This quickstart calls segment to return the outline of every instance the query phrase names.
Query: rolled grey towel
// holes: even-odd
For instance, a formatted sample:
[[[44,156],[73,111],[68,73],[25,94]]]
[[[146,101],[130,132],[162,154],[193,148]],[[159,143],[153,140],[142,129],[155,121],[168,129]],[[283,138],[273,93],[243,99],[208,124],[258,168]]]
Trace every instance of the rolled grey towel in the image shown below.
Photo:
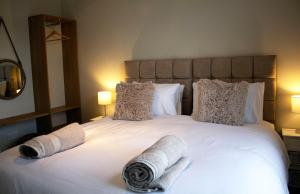
[[[176,179],[191,162],[191,160],[187,157],[183,157],[187,149],[186,143],[181,139],[172,135],[168,135],[163,137],[150,147],[141,154],[130,161],[126,164],[123,170],[123,178],[129,189],[136,192],[142,192],[165,191],[172,185]]]
[[[19,150],[20,154],[26,157],[33,158],[42,158],[53,155],[53,154],[70,149],[83,143],[84,143],[85,139],[85,135],[84,131],[81,126],[77,123],[73,123],[71,124],[66,126],[54,132],[47,135],[44,135],[36,137],[28,141],[21,145],[20,144]]]

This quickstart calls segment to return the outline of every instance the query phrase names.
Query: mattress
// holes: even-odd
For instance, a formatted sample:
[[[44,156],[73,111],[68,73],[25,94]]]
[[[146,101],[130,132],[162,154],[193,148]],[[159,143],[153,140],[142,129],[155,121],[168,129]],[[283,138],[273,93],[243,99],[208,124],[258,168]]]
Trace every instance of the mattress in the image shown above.
[[[122,179],[121,174],[123,166],[132,158],[140,153],[164,135],[171,134],[181,137],[187,142],[189,148],[188,155],[192,158],[193,162],[176,181],[174,185],[165,193],[180,194],[184,193],[219,194],[288,194],[287,181],[287,170],[289,162],[283,143],[271,124],[267,122],[242,126],[231,126],[193,121],[190,116],[164,116],[145,121],[124,121],[108,118],[84,124],[84,129],[86,133],[86,143],[67,151],[43,159],[31,160],[21,158],[16,147],[8,150],[0,154],[0,193],[15,193],[36,194],[45,193],[58,194],[62,193],[69,194],[84,193],[123,194],[130,193]]]

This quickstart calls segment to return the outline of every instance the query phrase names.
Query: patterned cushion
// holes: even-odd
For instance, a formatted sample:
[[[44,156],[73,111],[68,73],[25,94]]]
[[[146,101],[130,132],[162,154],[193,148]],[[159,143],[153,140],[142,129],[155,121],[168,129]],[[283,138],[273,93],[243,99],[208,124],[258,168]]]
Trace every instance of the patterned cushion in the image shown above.
[[[132,120],[134,121],[147,120],[152,118],[152,104],[154,91],[154,87],[151,81],[144,83],[121,83],[117,84],[116,89],[117,96],[116,101],[116,110],[113,119],[118,120]]]
[[[195,103],[196,107],[192,115],[193,119],[199,121],[230,125],[243,125],[243,121],[248,89],[248,83],[244,81],[237,83],[228,83],[218,80],[201,79],[196,83],[196,87],[198,87],[198,92],[197,96],[195,96],[197,103]]]

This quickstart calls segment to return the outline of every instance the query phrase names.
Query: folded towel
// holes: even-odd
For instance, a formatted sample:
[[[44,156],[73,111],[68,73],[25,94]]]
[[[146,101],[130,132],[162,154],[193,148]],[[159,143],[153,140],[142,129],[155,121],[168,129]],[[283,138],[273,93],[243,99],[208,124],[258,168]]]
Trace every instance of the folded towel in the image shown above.
[[[140,155],[136,157],[130,161],[126,164],[123,170],[123,178],[129,189],[136,192],[142,192],[165,191],[172,185],[176,179],[191,162],[191,160],[187,157],[183,157],[187,149],[186,143],[181,139],[175,136],[169,135],[163,137],[154,144]]]
[[[47,135],[44,135],[36,137],[26,142],[19,147],[19,150],[20,154],[26,157],[35,158],[41,158],[45,157],[50,156],[58,152],[65,151],[65,150],[70,149],[83,143],[84,143],[85,139],[85,135],[84,131],[81,126],[77,123],[73,123],[71,124],[66,126],[61,129]]]

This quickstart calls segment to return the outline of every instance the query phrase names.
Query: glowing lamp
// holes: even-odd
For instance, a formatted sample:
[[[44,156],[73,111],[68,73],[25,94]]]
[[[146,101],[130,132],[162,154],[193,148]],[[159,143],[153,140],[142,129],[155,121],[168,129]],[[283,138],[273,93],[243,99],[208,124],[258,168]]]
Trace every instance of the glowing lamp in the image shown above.
[[[105,117],[106,115],[106,106],[111,104],[112,102],[112,93],[109,91],[102,91],[98,92],[98,104],[104,106],[104,107]]]
[[[297,113],[299,113],[300,115],[300,95],[295,95],[291,96],[291,102],[292,112]]]

